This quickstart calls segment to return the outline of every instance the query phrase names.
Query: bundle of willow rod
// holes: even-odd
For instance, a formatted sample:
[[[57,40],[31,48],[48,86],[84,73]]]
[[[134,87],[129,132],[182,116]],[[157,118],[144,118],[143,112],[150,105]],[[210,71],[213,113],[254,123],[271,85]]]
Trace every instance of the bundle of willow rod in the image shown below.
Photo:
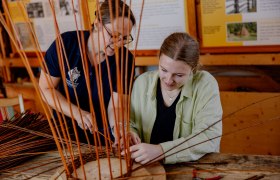
[[[53,139],[47,138],[38,134],[51,134],[51,131],[46,120],[43,119],[43,116],[38,113],[35,114],[27,111],[27,112],[23,113],[18,116],[13,120],[7,120],[0,124],[0,169],[3,170],[18,165],[24,161],[31,158],[35,156],[41,152],[44,152],[56,148],[55,143]]]

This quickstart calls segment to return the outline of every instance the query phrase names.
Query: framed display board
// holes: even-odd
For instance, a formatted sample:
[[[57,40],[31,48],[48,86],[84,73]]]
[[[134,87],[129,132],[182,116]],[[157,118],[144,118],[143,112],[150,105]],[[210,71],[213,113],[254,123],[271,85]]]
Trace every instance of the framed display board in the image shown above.
[[[30,25],[27,21],[30,21],[39,42],[41,50],[44,52],[56,38],[55,25],[54,21],[57,21],[60,33],[67,31],[76,30],[75,20],[77,23],[78,29],[89,29],[94,19],[94,13],[96,9],[96,0],[87,0],[87,5],[81,0],[74,0],[72,5],[72,0],[61,0],[53,1],[53,5],[51,6],[48,0],[26,0],[22,1],[12,0],[7,0],[8,10],[20,40],[23,46],[23,50],[27,52],[32,52],[34,49],[30,30],[28,30]],[[137,49],[137,55],[156,55],[158,49],[165,38],[166,37],[173,32],[189,32],[192,36],[196,37],[195,12],[195,6],[193,1],[189,0],[152,0],[140,1],[126,0],[126,3],[130,5],[136,19],[136,25],[132,31],[132,35],[135,39],[129,48],[134,51],[138,33],[139,35]],[[54,19],[54,13],[57,14]]]
[[[56,34],[55,21],[57,21],[59,32],[60,33],[77,29],[77,28],[81,30],[89,26],[84,23],[82,8],[83,9],[85,8],[81,6],[80,0],[74,0],[72,5],[72,0],[61,0],[51,1],[54,3],[51,5],[49,0],[24,0],[20,1],[14,0],[7,0],[8,9],[8,13],[11,18],[14,28],[18,35],[18,39],[22,45],[22,49],[26,52],[32,52],[35,50],[34,43],[32,39],[32,34],[30,26],[31,26],[35,33],[37,39],[40,46],[41,51],[46,51],[50,45],[56,38]],[[95,1],[89,0],[88,2],[89,6],[87,7],[95,8]],[[93,11],[92,15],[94,15],[94,9]],[[91,19],[93,18],[91,15]]]
[[[197,5],[198,12],[197,14],[199,21],[199,37],[201,44],[201,50],[205,53],[216,53],[239,52],[280,52],[280,0],[265,0],[267,1],[259,0],[200,0]]]

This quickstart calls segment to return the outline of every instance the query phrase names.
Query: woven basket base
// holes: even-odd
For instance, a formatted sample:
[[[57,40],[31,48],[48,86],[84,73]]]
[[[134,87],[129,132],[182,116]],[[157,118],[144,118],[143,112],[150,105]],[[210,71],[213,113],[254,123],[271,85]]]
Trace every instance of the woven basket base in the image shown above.
[[[84,166],[86,177],[87,180],[104,179],[111,179],[110,170],[108,160],[107,158],[103,158],[99,160],[100,166],[101,179],[99,177],[98,162],[96,161],[91,161],[85,164]],[[166,179],[164,167],[159,163],[155,163],[152,165],[150,165],[146,167],[138,169],[138,170],[131,173],[130,177],[133,177],[133,179],[141,180],[144,179],[155,179],[164,180]],[[121,160],[117,158],[110,158],[111,170],[113,178],[121,177],[121,173],[123,175],[127,173],[125,160]],[[60,168],[52,177],[51,179],[63,180],[67,180],[67,178],[63,168]],[[74,179],[85,179],[83,171],[81,167],[80,167],[76,170],[77,176],[76,178],[74,171],[72,174],[73,178]],[[134,163],[133,168],[134,169],[140,166],[139,164],[135,164]],[[119,165],[122,164],[122,166]]]

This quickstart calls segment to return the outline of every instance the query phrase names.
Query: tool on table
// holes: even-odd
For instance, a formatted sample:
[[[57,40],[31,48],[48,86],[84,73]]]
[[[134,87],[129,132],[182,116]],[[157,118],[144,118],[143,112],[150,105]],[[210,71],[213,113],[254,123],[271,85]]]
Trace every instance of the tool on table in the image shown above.
[[[224,177],[219,175],[214,177],[208,178],[199,178],[197,175],[197,169],[193,169],[192,174],[192,180],[218,180],[223,178]]]

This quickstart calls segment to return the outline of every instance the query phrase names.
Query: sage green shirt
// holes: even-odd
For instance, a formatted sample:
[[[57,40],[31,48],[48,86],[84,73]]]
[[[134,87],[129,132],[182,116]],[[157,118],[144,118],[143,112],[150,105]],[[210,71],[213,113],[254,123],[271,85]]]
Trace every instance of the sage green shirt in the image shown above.
[[[185,162],[199,159],[201,157],[207,153],[214,152],[219,152],[220,141],[220,137],[222,133],[222,109],[220,100],[218,84],[213,76],[209,73],[205,71],[197,71],[186,83],[182,88],[181,94],[178,102],[176,106],[176,116],[173,134],[173,141],[164,142],[160,144],[165,154],[164,163],[169,164],[180,162]],[[151,134],[156,117],[157,109],[157,105],[156,94],[158,78],[158,71],[151,71],[143,74],[137,78],[134,84],[131,99],[131,111],[130,124],[131,130],[137,133],[141,139],[141,142],[150,143]]]

